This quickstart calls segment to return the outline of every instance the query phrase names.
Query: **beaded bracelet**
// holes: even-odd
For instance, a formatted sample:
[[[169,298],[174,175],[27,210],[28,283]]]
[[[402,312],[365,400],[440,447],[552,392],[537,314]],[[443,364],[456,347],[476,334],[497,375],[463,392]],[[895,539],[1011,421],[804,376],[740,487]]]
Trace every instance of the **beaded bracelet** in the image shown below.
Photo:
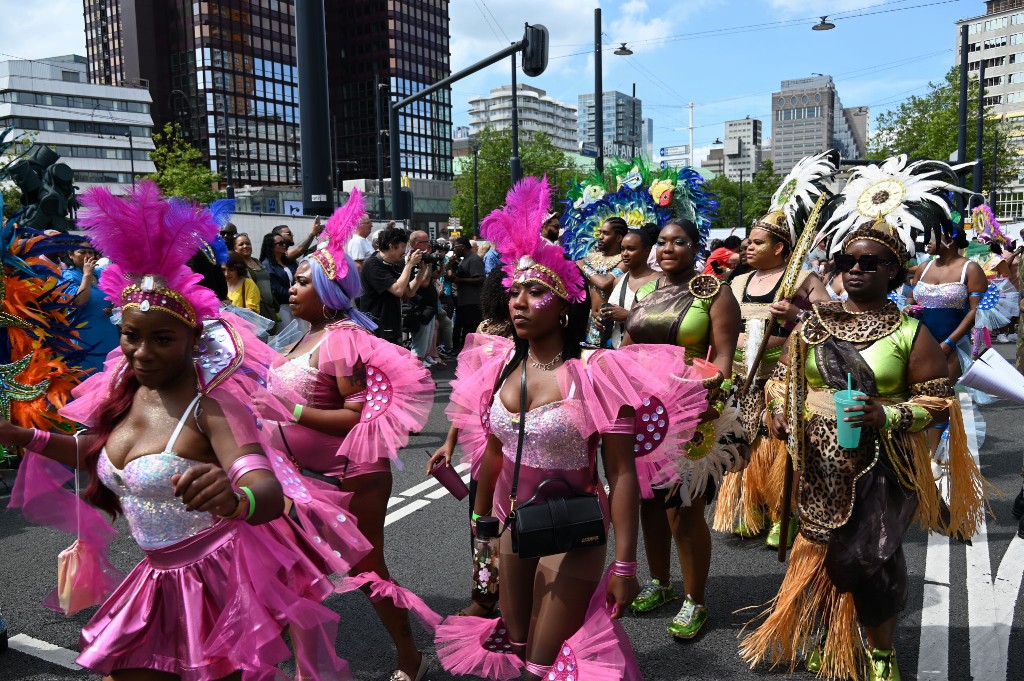
[[[611,574],[621,577],[629,578],[636,577],[637,573],[637,562],[618,561],[617,560],[612,563],[610,570]]]

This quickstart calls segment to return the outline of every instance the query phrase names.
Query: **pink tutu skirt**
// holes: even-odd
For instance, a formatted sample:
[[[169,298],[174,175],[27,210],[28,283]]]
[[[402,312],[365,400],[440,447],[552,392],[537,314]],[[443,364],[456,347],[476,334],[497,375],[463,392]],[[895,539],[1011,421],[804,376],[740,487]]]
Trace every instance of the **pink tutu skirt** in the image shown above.
[[[295,550],[288,542],[294,540],[287,527],[274,523],[257,526],[227,521],[169,547],[150,551],[99,609],[82,632],[78,664],[104,676],[115,670],[135,668],[150,669],[176,674],[184,681],[214,681],[240,670],[245,681],[284,678],[277,665],[293,655],[282,636],[286,627],[299,655],[297,665],[306,678],[327,679],[348,678],[347,664],[334,654],[338,615],[320,603],[335,589],[311,552]]]

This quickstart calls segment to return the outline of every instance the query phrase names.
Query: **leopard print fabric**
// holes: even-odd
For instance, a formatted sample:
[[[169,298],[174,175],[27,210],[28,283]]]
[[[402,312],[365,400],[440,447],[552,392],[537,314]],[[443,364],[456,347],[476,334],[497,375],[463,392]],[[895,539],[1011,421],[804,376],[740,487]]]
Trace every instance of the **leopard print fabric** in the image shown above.
[[[845,524],[851,516],[856,496],[855,489],[857,480],[874,465],[877,459],[876,437],[874,432],[866,430],[862,433],[859,446],[855,449],[845,449],[838,446],[835,419],[813,413],[808,417],[805,435],[807,458],[802,462],[798,490],[798,503],[802,534],[810,541],[820,543],[827,542],[831,531]]]
[[[829,335],[856,344],[873,342],[890,334],[902,323],[902,314],[891,300],[880,311],[870,314],[851,313],[845,309],[841,300],[814,304],[814,315],[805,321],[801,334],[804,340],[811,345],[816,345],[826,340]]]
[[[910,392],[913,397],[924,396],[930,397],[947,398],[952,397],[955,393],[952,385],[950,381],[947,377],[941,377],[910,386]]]
[[[767,434],[763,424],[763,417],[766,406],[765,393],[764,389],[767,379],[761,378],[755,378],[752,387],[739,399],[740,419],[748,440],[751,444],[760,436]]]

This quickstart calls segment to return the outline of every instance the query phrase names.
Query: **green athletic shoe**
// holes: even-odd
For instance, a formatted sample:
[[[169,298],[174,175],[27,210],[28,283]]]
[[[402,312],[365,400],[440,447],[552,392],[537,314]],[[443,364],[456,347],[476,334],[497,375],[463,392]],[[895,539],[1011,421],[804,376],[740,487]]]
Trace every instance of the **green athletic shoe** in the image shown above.
[[[901,681],[901,676],[895,656],[895,650],[889,650],[869,649],[869,660],[870,664],[868,677],[869,681]]]
[[[823,662],[823,656],[821,647],[816,645],[806,654],[804,661],[804,666],[807,671],[816,674],[821,670]]]
[[[640,593],[635,599],[630,606],[633,611],[637,613],[647,613],[661,606],[678,598],[675,594],[671,584],[664,585],[657,579],[651,579],[642,589]]]
[[[769,533],[766,540],[766,545],[771,548],[778,548],[781,536],[781,522],[774,522],[771,526]],[[789,522],[787,547],[792,547],[798,528],[798,522],[795,517],[791,517]]]
[[[700,632],[707,620],[707,612],[705,606],[697,604],[688,594],[681,609],[666,629],[675,639],[688,640],[693,638]]]
[[[757,535],[758,533],[753,531],[745,522],[743,519],[740,519],[733,528],[732,533],[740,538],[747,539],[751,538]]]

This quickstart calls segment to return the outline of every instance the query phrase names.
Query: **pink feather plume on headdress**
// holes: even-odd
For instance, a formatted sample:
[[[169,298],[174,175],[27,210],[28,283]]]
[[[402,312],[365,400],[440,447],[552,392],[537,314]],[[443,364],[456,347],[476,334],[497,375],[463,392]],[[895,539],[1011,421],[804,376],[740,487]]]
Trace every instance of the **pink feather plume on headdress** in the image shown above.
[[[362,194],[358,188],[353,188],[347,201],[344,205],[337,208],[325,224],[321,239],[334,264],[335,271],[332,278],[338,280],[344,279],[348,272],[348,264],[345,254],[345,247],[361,220],[366,211]]]
[[[155,182],[143,181],[122,196],[116,196],[104,187],[92,187],[81,196],[82,209],[79,213],[77,223],[100,253],[112,261],[100,277],[99,286],[114,305],[121,306],[123,289],[139,282],[145,275],[154,275],[160,285],[179,293],[193,306],[199,320],[218,315],[220,305],[215,293],[199,284],[203,277],[189,269],[186,263],[203,245],[217,237],[219,227],[212,214],[200,205],[178,199],[164,200]]]
[[[542,178],[526,177],[515,184],[507,194],[505,207],[493,210],[481,223],[481,235],[492,243],[506,264],[504,270],[508,276],[504,282],[507,287],[511,286],[515,273],[536,264],[552,272],[560,281],[566,292],[566,299],[571,302],[581,302],[586,299],[583,278],[575,263],[566,259],[562,248],[549,243],[541,237],[540,230],[550,209],[550,190],[546,175]]]

